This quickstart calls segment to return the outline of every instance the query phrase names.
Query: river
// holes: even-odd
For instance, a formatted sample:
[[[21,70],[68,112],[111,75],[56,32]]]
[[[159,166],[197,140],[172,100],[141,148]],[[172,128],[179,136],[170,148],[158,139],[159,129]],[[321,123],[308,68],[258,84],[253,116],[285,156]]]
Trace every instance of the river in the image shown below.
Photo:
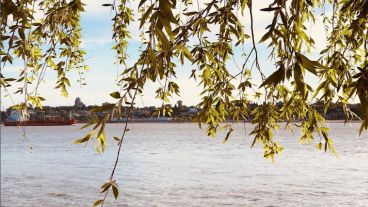
[[[252,206],[307,206],[346,206],[363,207],[368,206],[368,132],[358,135],[359,123],[345,124],[339,123],[329,123],[331,137],[334,139],[339,158],[317,150],[313,145],[300,145],[298,138],[301,130],[295,129],[294,134],[282,129],[275,133],[275,138],[286,148],[274,161],[264,159],[262,146],[258,145],[251,149],[252,136],[247,135],[253,127],[249,124],[234,124],[235,130],[226,144],[222,143],[224,134],[220,134],[212,140],[195,124],[181,123],[174,124],[164,123],[132,123],[124,142],[120,160],[116,173],[116,178],[122,194],[115,202],[111,195],[106,206]],[[71,126],[27,127],[27,140],[23,139],[19,128],[1,126],[1,206],[7,207],[26,206],[91,206],[93,201],[102,197],[99,187],[108,180],[114,161],[117,148],[112,136],[119,136],[124,124],[108,124],[106,128],[108,139],[108,147],[103,155],[96,154],[90,145],[73,145],[72,141],[86,133],[86,130],[78,130],[81,125]]]

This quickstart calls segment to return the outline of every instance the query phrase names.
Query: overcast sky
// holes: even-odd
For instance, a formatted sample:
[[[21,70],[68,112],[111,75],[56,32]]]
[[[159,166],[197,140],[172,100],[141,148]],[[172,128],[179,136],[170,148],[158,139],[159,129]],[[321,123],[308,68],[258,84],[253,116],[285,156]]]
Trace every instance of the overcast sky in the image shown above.
[[[82,14],[81,24],[82,28],[82,48],[87,52],[86,59],[86,64],[90,66],[90,70],[84,75],[87,85],[80,87],[76,81],[78,76],[77,72],[71,72],[68,77],[72,80],[72,86],[69,90],[69,97],[60,97],[60,91],[54,88],[56,80],[56,73],[53,71],[48,71],[45,77],[45,81],[41,85],[39,91],[40,95],[47,99],[43,105],[73,105],[76,97],[80,97],[84,103],[88,105],[97,104],[113,100],[108,94],[119,89],[116,84],[117,74],[120,72],[114,63],[115,59],[114,51],[110,48],[114,45],[111,39],[112,33],[112,24],[111,20],[110,9],[100,5],[111,2],[109,1],[84,0],[86,12]],[[200,99],[199,94],[201,90],[193,80],[189,80],[191,70],[195,68],[189,64],[182,66],[178,63],[177,72],[178,79],[175,81],[179,84],[181,91],[181,97],[173,97],[171,103],[174,104],[179,100],[183,100],[185,105],[196,105]],[[266,31],[265,27],[269,24],[272,19],[272,14],[260,11],[261,8],[267,7],[270,1],[255,1],[254,5],[255,37],[259,40]],[[316,43],[315,47],[315,51],[321,50],[325,45],[326,36],[324,28],[320,20],[316,24],[307,25],[309,34],[313,37]],[[128,65],[132,65],[137,59],[138,55],[138,50],[140,43],[138,38],[139,34],[138,23],[134,23],[129,27],[133,37],[129,42],[128,54],[131,56],[128,61]],[[151,83],[146,86],[143,97],[138,98],[138,105],[143,106],[160,105],[161,101],[154,98],[157,85]],[[267,50],[267,44],[260,44],[258,47],[260,58],[260,65],[267,75],[276,69],[272,62],[268,60],[269,50]],[[1,70],[6,77],[16,77],[19,73],[20,65],[8,65]],[[12,105],[12,100],[1,90],[2,110]],[[250,34],[249,27],[249,15],[241,18],[243,19],[247,34]],[[12,98],[16,104],[22,99],[18,95],[12,95]],[[237,60],[241,66],[243,61],[238,50],[237,53]],[[249,52],[251,48],[249,39],[244,49]],[[230,62],[229,64],[230,70],[237,70],[234,64]],[[138,6],[136,2],[130,6],[136,11]],[[306,77],[313,82],[316,80],[309,75]],[[13,92],[17,90],[13,85],[9,90]],[[258,77],[256,74],[255,79],[257,82]],[[139,15],[135,15],[137,20]]]

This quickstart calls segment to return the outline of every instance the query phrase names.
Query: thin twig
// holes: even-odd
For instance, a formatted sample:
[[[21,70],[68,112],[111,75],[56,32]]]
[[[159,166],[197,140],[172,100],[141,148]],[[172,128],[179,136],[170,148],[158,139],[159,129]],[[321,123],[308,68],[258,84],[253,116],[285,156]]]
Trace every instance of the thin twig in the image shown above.
[[[116,157],[112,172],[111,173],[109,180],[111,184],[115,173],[120,156],[121,149],[122,145],[125,135],[128,130],[127,127],[128,127],[129,117],[131,117],[132,112],[134,108],[134,103],[136,95],[137,94],[138,88],[135,88],[135,91],[132,99],[131,102],[127,117],[126,122],[125,124],[123,133],[119,142],[118,143],[118,148]],[[106,190],[106,192],[103,199],[102,204],[101,202],[101,207],[103,207],[105,201],[109,190]]]
[[[258,59],[258,52],[256,47],[254,31],[254,27],[253,14],[252,4],[252,0],[250,0],[248,3],[248,4],[250,11],[251,28],[251,36],[252,40],[253,48],[255,52],[255,57],[256,67],[261,75],[263,82],[266,78],[266,77],[261,70],[260,67]]]

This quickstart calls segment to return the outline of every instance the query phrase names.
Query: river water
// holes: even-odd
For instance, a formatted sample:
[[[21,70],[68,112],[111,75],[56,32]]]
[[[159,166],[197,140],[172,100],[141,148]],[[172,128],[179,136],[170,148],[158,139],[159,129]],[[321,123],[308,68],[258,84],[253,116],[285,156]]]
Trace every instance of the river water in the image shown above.
[[[359,123],[345,124],[339,123],[328,123],[332,129],[330,133],[334,140],[340,158],[319,151],[312,145],[300,145],[298,139],[299,130],[295,129],[294,134],[281,129],[276,134],[276,138],[285,148],[281,155],[277,156],[275,162],[263,158],[262,146],[250,147],[253,138],[247,135],[253,127],[249,124],[235,124],[235,130],[226,144],[222,143],[223,135],[210,139],[195,124],[135,123],[130,125],[130,129],[125,139],[116,176],[122,194],[116,202],[109,196],[107,206],[263,206],[363,206],[368,206],[368,132],[358,135]],[[103,155],[96,154],[91,146],[73,145],[72,140],[86,134],[86,130],[79,130],[79,126],[27,127],[27,141],[23,140],[20,129],[16,127],[1,127],[1,206],[15,207],[20,206],[91,206],[94,200],[101,198],[99,186],[108,180],[112,168],[117,147],[112,137],[120,134],[124,124],[108,124],[106,129],[109,140],[107,149]],[[27,145],[32,145],[32,151]]]

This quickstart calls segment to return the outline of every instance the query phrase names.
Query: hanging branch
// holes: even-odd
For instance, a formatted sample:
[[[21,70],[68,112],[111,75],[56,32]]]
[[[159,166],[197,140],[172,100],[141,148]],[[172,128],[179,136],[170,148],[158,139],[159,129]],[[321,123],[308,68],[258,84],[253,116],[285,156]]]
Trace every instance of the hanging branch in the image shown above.
[[[252,0],[249,0],[248,3],[249,10],[250,14],[251,32],[251,35],[253,47],[252,49],[254,49],[255,55],[256,68],[257,68],[261,76],[263,81],[267,80],[266,79],[266,78],[262,71],[261,70],[259,63],[258,57],[258,53],[255,41],[254,28],[253,10],[252,5]]]

